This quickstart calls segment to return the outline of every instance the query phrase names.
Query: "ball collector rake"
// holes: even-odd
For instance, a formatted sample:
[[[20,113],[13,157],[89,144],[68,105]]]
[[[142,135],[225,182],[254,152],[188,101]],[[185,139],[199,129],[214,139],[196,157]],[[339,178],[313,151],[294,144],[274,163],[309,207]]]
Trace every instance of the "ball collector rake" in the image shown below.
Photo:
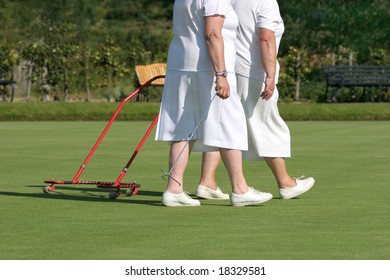
[[[153,129],[158,120],[158,113],[152,122],[138,145],[126,165],[122,170],[115,182],[95,181],[80,181],[79,179],[89,161],[118,115],[125,103],[140,92],[142,90],[152,84],[153,81],[165,78],[165,75],[158,75],[149,80],[124,99],[123,99],[101,134],[87,156],[75,175],[72,180],[45,180],[44,182],[51,185],[43,187],[43,192],[48,193],[55,190],[55,185],[73,184],[76,185],[96,185],[98,188],[115,189],[109,193],[109,198],[115,199],[121,195],[121,189],[126,189],[126,195],[129,196],[137,194],[139,186],[141,185],[134,182],[130,183],[125,183],[121,182],[135,158]]]

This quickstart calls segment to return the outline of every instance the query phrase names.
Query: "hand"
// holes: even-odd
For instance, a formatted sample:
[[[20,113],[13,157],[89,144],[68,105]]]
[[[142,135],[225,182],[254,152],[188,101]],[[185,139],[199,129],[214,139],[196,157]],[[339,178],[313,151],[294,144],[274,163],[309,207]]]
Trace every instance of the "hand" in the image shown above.
[[[264,90],[263,91],[260,95],[262,99],[267,101],[272,97],[275,87],[275,79],[273,78],[266,77],[265,82]]]
[[[229,98],[230,94],[230,87],[226,77],[218,76],[216,78],[216,86],[215,88],[217,96],[221,98],[221,99],[225,99]]]

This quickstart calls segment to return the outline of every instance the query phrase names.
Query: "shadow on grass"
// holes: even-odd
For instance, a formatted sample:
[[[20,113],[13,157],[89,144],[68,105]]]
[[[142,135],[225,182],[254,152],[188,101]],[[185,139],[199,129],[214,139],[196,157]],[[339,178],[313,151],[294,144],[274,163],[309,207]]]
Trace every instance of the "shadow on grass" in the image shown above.
[[[89,202],[112,203],[126,203],[143,205],[158,206],[162,206],[161,201],[140,199],[132,199],[130,196],[126,199],[112,199],[108,198],[108,193],[107,189],[91,188],[82,187],[82,188],[66,186],[56,186],[56,189],[49,193],[30,193],[12,192],[0,191],[0,196],[24,197],[45,199],[58,200],[63,200],[84,201]],[[135,197],[144,196],[161,197],[163,193],[154,191],[141,191],[140,189]],[[218,206],[225,207],[231,207],[229,203],[225,205],[212,203],[217,201],[210,200],[211,204],[204,204],[203,202],[209,202],[209,200],[204,199],[200,199],[202,202],[202,205]],[[86,196],[64,194],[59,190],[74,191],[79,191]],[[26,187],[38,189],[42,192],[42,185],[27,185]],[[258,207],[264,205],[253,205]],[[124,193],[120,196],[126,196]],[[199,198],[193,196],[194,198],[199,199]],[[274,197],[273,199],[279,199]],[[251,205],[246,207],[252,207]]]
[[[117,190],[114,188],[108,188],[88,187],[80,187],[61,185],[56,185],[54,190],[53,193],[59,192],[57,191],[59,190],[64,190],[79,191],[83,193],[92,192],[96,193],[107,194],[108,196],[109,190]],[[137,195],[154,196],[162,196],[162,192],[148,191],[143,190],[139,189]],[[44,185],[29,185],[26,187],[37,188],[41,189]],[[122,188],[122,192],[126,190],[126,188]]]
[[[10,192],[0,191],[0,196],[26,197],[35,198],[40,198],[58,200],[67,200],[82,201],[91,202],[114,203],[126,203],[147,205],[156,206],[161,206],[161,201],[139,199],[133,200],[129,197],[126,199],[112,199],[108,198],[108,191],[103,189],[93,188],[80,188],[64,186],[56,186],[55,190],[48,194],[42,193],[32,193]],[[138,191],[137,196],[151,196],[155,197],[157,196],[161,197],[163,192],[143,191]],[[58,190],[72,190],[79,191],[87,196],[71,195],[62,193]],[[44,186],[40,185],[31,185],[26,187],[37,188],[41,189]]]

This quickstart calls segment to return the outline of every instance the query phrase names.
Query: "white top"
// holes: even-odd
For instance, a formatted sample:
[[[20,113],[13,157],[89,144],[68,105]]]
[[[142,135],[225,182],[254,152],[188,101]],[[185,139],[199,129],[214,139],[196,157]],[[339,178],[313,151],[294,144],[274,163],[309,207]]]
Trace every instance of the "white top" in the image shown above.
[[[282,35],[284,31],[284,24],[280,13],[278,4],[276,0],[231,0],[232,4],[240,22],[237,35],[237,51],[236,66],[235,70],[238,74],[255,79],[264,81],[265,75],[262,63],[259,45],[259,37],[258,28],[264,28],[269,29],[275,32],[276,46],[278,51]],[[280,69],[278,61],[275,76],[275,83],[277,83]]]
[[[173,22],[174,30],[174,37],[170,45],[167,66],[167,70],[196,71],[214,71],[209,55],[204,33],[204,16],[220,15],[225,17],[222,33],[224,40],[224,48],[226,71],[234,72],[235,57],[236,49],[235,50],[236,31],[238,24],[238,20],[229,0],[176,0],[174,4]]]

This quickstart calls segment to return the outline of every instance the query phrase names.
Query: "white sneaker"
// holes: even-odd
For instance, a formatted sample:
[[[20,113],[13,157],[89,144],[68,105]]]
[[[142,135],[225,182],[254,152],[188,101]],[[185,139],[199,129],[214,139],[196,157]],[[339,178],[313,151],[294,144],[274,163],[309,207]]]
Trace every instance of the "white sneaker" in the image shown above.
[[[296,179],[295,179],[297,184],[296,186],[291,188],[279,189],[279,193],[281,198],[284,199],[290,199],[298,196],[306,192],[312,188],[315,182],[314,178],[310,177],[302,180]]]
[[[205,199],[223,200],[227,200],[229,199],[229,195],[222,192],[218,185],[216,190],[214,190],[202,185],[198,185],[198,186],[195,193],[196,196]]]
[[[166,191],[163,193],[162,200],[162,204],[166,206],[173,206],[171,207],[180,206],[199,206],[201,205],[199,200],[192,199],[188,194],[184,192],[179,194],[176,194]]]
[[[231,203],[231,205],[236,206],[240,206],[255,205],[263,203],[272,199],[272,197],[273,197],[271,193],[262,192],[251,187],[249,187],[248,192],[242,195],[240,195],[232,193],[230,197]]]

